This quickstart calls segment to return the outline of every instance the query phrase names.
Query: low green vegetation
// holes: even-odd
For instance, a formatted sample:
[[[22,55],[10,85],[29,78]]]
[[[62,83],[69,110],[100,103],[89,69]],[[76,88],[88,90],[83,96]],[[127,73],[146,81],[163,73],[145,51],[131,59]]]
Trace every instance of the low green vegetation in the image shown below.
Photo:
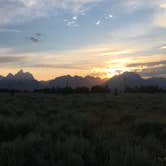
[[[0,93],[0,165],[3,166],[166,166],[166,94],[141,94],[137,93],[133,94],[100,94],[96,93],[92,94],[68,94],[64,95],[60,94],[21,93],[20,93]]]

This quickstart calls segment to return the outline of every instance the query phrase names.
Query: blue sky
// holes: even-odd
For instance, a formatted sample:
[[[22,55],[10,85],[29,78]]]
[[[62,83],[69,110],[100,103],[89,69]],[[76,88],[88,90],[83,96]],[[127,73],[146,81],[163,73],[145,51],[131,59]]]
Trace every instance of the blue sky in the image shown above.
[[[80,0],[0,0],[0,74],[4,75],[10,72],[15,72],[20,69],[32,72],[37,79],[50,79],[60,75],[64,75],[68,74],[75,75],[91,75],[103,77],[110,77],[118,73],[126,71],[134,71],[139,73],[145,77],[166,77],[166,66],[165,62],[166,52],[166,0]]]

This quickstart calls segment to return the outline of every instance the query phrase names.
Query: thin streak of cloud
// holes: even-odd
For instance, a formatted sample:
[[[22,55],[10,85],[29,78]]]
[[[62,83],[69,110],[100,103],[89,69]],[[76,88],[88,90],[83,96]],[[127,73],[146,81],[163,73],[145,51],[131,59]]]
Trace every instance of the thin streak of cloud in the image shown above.
[[[81,68],[81,66],[80,65],[72,64],[65,64],[61,65],[55,64],[33,64],[35,65],[30,65],[26,67],[39,68],[46,68],[61,69],[68,69],[83,70],[87,70],[87,68]]]
[[[138,72],[141,76],[148,77],[166,77],[166,65],[164,66],[153,68],[150,67],[142,70],[143,71]]]
[[[166,49],[166,46],[162,46],[162,47],[159,48],[161,49]]]
[[[163,3],[159,6],[162,8],[166,9],[166,3]]]
[[[0,34],[2,31],[2,33],[6,32],[13,33],[20,33],[21,31],[16,29],[12,29],[4,28],[0,28]]]
[[[25,61],[28,57],[24,56],[0,56],[0,64],[8,63],[15,62]]]
[[[162,60],[164,61],[151,62],[143,63],[138,63],[128,64],[127,67],[131,67],[144,66],[150,67],[151,66],[162,65],[166,65],[166,60]]]

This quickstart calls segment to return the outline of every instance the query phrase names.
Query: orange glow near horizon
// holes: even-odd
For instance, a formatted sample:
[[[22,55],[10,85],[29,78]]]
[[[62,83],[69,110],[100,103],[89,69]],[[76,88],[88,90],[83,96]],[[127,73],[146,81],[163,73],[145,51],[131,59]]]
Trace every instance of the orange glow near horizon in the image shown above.
[[[0,70],[0,75],[5,76],[9,73],[16,74],[21,68],[26,72],[32,73],[35,79],[40,80],[48,80],[53,79],[60,76],[67,75],[76,76],[74,75],[81,76],[85,76],[90,75],[95,77],[106,78],[110,78],[116,75],[122,74],[124,72],[133,72],[131,71],[140,72],[150,67],[145,65],[146,63],[163,61],[165,60],[165,54],[158,54],[150,55],[146,57],[140,54],[135,57],[132,55],[136,55],[138,48],[130,49],[126,49],[131,47],[129,46],[121,46],[112,45],[114,46],[104,45],[101,46],[98,45],[90,47],[62,52],[55,52],[45,53],[36,55],[34,54],[24,54],[23,57],[24,57],[19,64],[15,63],[8,63],[8,65],[2,64]],[[154,68],[163,67],[162,63],[156,65],[149,68]],[[129,64],[137,64],[132,66],[128,67]],[[10,56],[7,53],[6,56]],[[18,56],[17,54],[12,56]],[[7,66],[12,65],[9,67]]]
[[[93,68],[91,72],[92,77],[93,76],[97,76],[104,79],[105,78],[110,78],[116,76],[114,75],[119,75],[125,72],[128,72],[133,71],[129,68],[124,66],[111,66],[113,67],[101,68]]]

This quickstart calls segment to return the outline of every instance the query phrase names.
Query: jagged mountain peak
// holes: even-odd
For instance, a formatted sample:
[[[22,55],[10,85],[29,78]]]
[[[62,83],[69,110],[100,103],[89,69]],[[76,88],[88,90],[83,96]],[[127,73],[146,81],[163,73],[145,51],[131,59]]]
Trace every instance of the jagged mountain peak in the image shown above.
[[[4,76],[1,80],[0,78],[0,89],[4,89],[25,90],[30,90],[30,91],[40,87],[40,83],[36,80],[34,78],[32,74],[28,72],[24,72],[23,70],[20,70],[14,75],[10,73],[5,77]]]
[[[21,69],[15,74],[23,74],[24,73],[23,69]]]
[[[28,72],[24,72],[22,69],[18,71],[14,76],[15,79],[28,80],[34,80],[34,78],[32,74]]]
[[[8,79],[13,79],[14,75],[11,73],[10,73],[5,77]]]

